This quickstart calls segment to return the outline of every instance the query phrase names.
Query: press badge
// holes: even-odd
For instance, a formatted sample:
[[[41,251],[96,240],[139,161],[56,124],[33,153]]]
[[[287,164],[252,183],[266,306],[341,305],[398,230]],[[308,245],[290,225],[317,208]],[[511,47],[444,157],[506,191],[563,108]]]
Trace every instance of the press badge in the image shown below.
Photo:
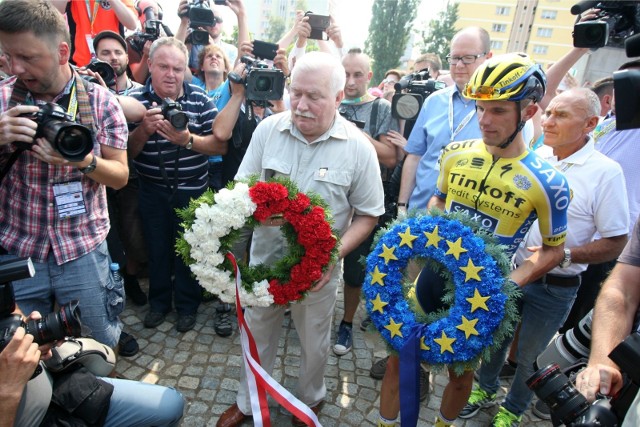
[[[81,215],[87,213],[81,183],[80,181],[73,181],[64,183],[54,184],[53,189],[59,219]]]
[[[91,57],[94,58],[96,57],[96,52],[95,54],[93,43],[93,36],[90,34],[86,34],[85,36],[88,48],[90,52]]]

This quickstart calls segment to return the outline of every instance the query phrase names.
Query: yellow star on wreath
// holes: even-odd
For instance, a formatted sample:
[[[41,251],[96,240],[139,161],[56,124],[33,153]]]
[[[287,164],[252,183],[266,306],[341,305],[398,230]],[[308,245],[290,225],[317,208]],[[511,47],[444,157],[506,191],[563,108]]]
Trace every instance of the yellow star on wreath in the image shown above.
[[[400,330],[401,326],[402,327],[403,323],[397,323],[392,319],[394,318],[390,318],[390,322],[388,325],[384,326],[387,330],[389,330],[391,334],[391,338],[394,338],[396,335],[402,338],[403,338],[403,336]]]
[[[380,296],[379,292],[374,300],[370,300],[373,306],[372,312],[377,311],[378,311],[382,314],[384,314],[384,310],[383,309],[388,303],[384,301],[381,300]]]
[[[430,349],[430,347],[426,345],[425,341],[425,337],[423,335],[420,340],[420,349],[425,351],[429,351]]]
[[[377,283],[381,286],[385,286],[383,279],[387,274],[385,273],[380,272],[377,266],[376,266],[373,273],[370,275],[372,276],[371,280],[371,284],[375,284]]]
[[[457,340],[454,338],[449,338],[443,330],[442,333],[441,338],[435,338],[434,341],[441,346],[441,354],[445,352],[445,351],[449,351],[452,353],[454,353],[452,346],[452,344]]]
[[[402,233],[398,233],[398,235],[401,239],[399,246],[400,247],[404,246],[402,245],[406,245],[413,249],[412,241],[418,238],[417,237],[417,236],[412,235],[411,232],[410,227],[406,227],[408,228]]]
[[[383,244],[383,249],[382,253],[377,255],[385,260],[385,266],[391,260],[398,260],[394,253],[395,249],[395,245],[390,248]]]
[[[489,311],[488,306],[487,308],[486,301],[491,297],[487,296],[485,297],[480,294],[477,288],[474,291],[474,296],[471,298],[466,298],[466,300],[472,305],[471,310],[470,310],[472,314],[476,309],[481,308],[485,310],[485,311]]]
[[[449,248],[445,254],[446,255],[453,255],[456,260],[459,260],[460,254],[468,251],[462,247],[462,238],[460,237],[459,239],[454,242],[446,241],[449,246]]]
[[[433,232],[423,232],[425,236],[426,236],[428,240],[425,245],[425,247],[433,246],[438,247],[439,242],[444,239],[439,235],[438,225],[437,227],[437,224],[434,228]]]
[[[462,316],[462,323],[455,327],[458,329],[465,332],[465,336],[467,340],[472,335],[479,335],[478,331],[475,329],[475,325],[476,325],[479,319],[475,319],[469,320],[464,316]]]
[[[474,279],[478,281],[481,281],[481,279],[479,275],[478,276],[479,271],[483,270],[485,268],[481,266],[476,267],[471,259],[469,259],[466,267],[459,267],[464,273],[465,271],[465,283],[471,279]]]

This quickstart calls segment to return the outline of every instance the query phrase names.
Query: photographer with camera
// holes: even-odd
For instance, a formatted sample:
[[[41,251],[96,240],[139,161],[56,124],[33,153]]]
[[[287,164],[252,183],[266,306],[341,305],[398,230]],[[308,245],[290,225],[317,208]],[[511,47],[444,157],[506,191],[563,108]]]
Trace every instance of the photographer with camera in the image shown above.
[[[79,67],[87,65],[95,55],[93,44],[93,38],[102,31],[109,30],[124,35],[124,28],[135,30],[138,24],[134,6],[132,0],[110,0],[94,1],[91,9],[90,2],[63,0],[50,0],[61,14],[66,14],[72,41],[71,46],[71,62]]]
[[[619,257],[616,265],[607,279],[604,283],[596,301],[592,323],[591,346],[587,368],[577,374],[576,387],[591,403],[595,400],[597,394],[608,396],[616,395],[621,389],[623,385],[623,379],[618,366],[608,357],[610,352],[626,337],[635,331],[640,331],[640,221],[637,221],[629,241]],[[640,422],[640,393],[630,407],[622,426],[637,426]]]
[[[149,258],[149,298],[150,310],[143,321],[146,328],[154,328],[161,324],[172,307],[172,300],[175,293],[175,307],[178,314],[177,331],[186,332],[195,326],[197,310],[201,301],[201,291],[189,268],[175,252],[174,246],[180,227],[181,220],[174,210],[187,206],[190,199],[199,197],[208,188],[208,155],[226,154],[229,139],[241,105],[244,100],[244,85],[232,83],[232,95],[226,107],[218,114],[214,104],[203,90],[184,81],[188,55],[185,45],[175,38],[163,37],[155,41],[151,47],[149,61],[150,77],[144,87],[132,91],[130,95],[142,102],[148,110],[142,122],[136,125],[129,137],[129,153],[134,160],[134,165],[140,177],[139,206]],[[242,70],[243,65],[239,65],[238,72]]]
[[[62,355],[54,345],[67,346],[65,341],[38,344],[31,333],[27,332],[23,326],[19,326],[0,351],[0,427],[71,425],[137,426],[178,426],[184,410],[184,400],[181,393],[172,388],[134,381],[101,377],[91,370],[102,370],[110,364],[106,361],[102,362],[99,355],[87,356],[82,348],[70,358],[79,362],[70,362],[69,367],[58,372],[50,370],[47,364],[40,362],[51,359],[55,364]],[[28,321],[38,321],[41,317],[40,312],[31,312]],[[12,314],[22,317],[22,312],[16,307]],[[4,282],[1,286],[12,286]],[[52,347],[55,355],[52,359]]]
[[[222,41],[222,26],[223,20],[220,14],[215,14],[215,9],[211,8],[208,0],[181,0],[177,10],[180,18],[180,24],[175,37],[185,43],[189,51],[189,68],[195,75],[198,65],[198,56],[206,44],[214,44],[221,48],[227,56],[232,68],[238,61],[238,53],[241,43],[250,39],[246,13],[243,0],[227,0],[223,4],[231,9],[237,18],[238,30],[238,42],[237,47]],[[205,14],[203,10],[210,11],[213,18],[212,22],[203,22],[211,17]],[[202,20],[202,22],[193,21],[197,18]],[[195,11],[202,11],[194,14]],[[216,5],[221,3],[216,1]]]
[[[116,346],[122,328],[118,318],[124,304],[124,290],[112,279],[109,268],[110,260],[105,240],[110,226],[106,206],[105,186],[120,188],[126,184],[128,176],[126,153],[127,128],[121,108],[114,96],[106,89],[83,80],[69,64],[70,40],[64,17],[46,0],[16,0],[0,3],[0,42],[11,61],[13,77],[0,83],[0,165],[3,178],[0,184],[0,241],[3,248],[0,258],[29,257],[33,259],[38,278],[15,281],[17,301],[28,311],[50,312],[55,302],[62,306],[72,299],[78,299],[88,326],[97,340],[111,347]]]

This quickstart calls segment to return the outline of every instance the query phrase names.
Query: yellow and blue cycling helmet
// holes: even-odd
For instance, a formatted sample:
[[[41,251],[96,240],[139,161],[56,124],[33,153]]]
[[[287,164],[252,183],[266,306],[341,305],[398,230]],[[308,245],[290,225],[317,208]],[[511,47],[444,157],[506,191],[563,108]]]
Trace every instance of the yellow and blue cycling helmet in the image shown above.
[[[463,90],[463,96],[469,99],[487,101],[495,100],[520,101],[531,98],[534,102],[539,102],[545,94],[546,82],[546,77],[540,66],[530,59],[525,53],[509,53],[491,58],[478,67]]]

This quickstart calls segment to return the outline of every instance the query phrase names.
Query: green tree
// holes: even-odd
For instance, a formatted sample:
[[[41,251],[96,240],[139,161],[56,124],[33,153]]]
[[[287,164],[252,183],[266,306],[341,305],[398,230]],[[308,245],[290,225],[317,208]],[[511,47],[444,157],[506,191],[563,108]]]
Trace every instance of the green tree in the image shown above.
[[[384,73],[388,70],[400,66],[400,59],[407,45],[411,29],[421,0],[374,0],[372,8],[372,18],[369,25],[369,35],[365,43],[365,52],[373,59],[373,76],[372,81],[377,85],[384,77]]]
[[[445,9],[439,13],[437,19],[430,20],[427,30],[423,30],[418,32],[421,41],[417,43],[422,53],[430,53],[437,54],[440,58],[444,66],[446,63],[446,55],[449,53],[450,43],[456,32],[455,25],[458,18],[458,3],[449,1]]]
[[[286,24],[283,18],[279,16],[274,16],[272,15],[269,19],[268,28],[264,36],[264,41],[272,42],[273,43],[277,43],[279,39],[283,36],[286,30]]]

